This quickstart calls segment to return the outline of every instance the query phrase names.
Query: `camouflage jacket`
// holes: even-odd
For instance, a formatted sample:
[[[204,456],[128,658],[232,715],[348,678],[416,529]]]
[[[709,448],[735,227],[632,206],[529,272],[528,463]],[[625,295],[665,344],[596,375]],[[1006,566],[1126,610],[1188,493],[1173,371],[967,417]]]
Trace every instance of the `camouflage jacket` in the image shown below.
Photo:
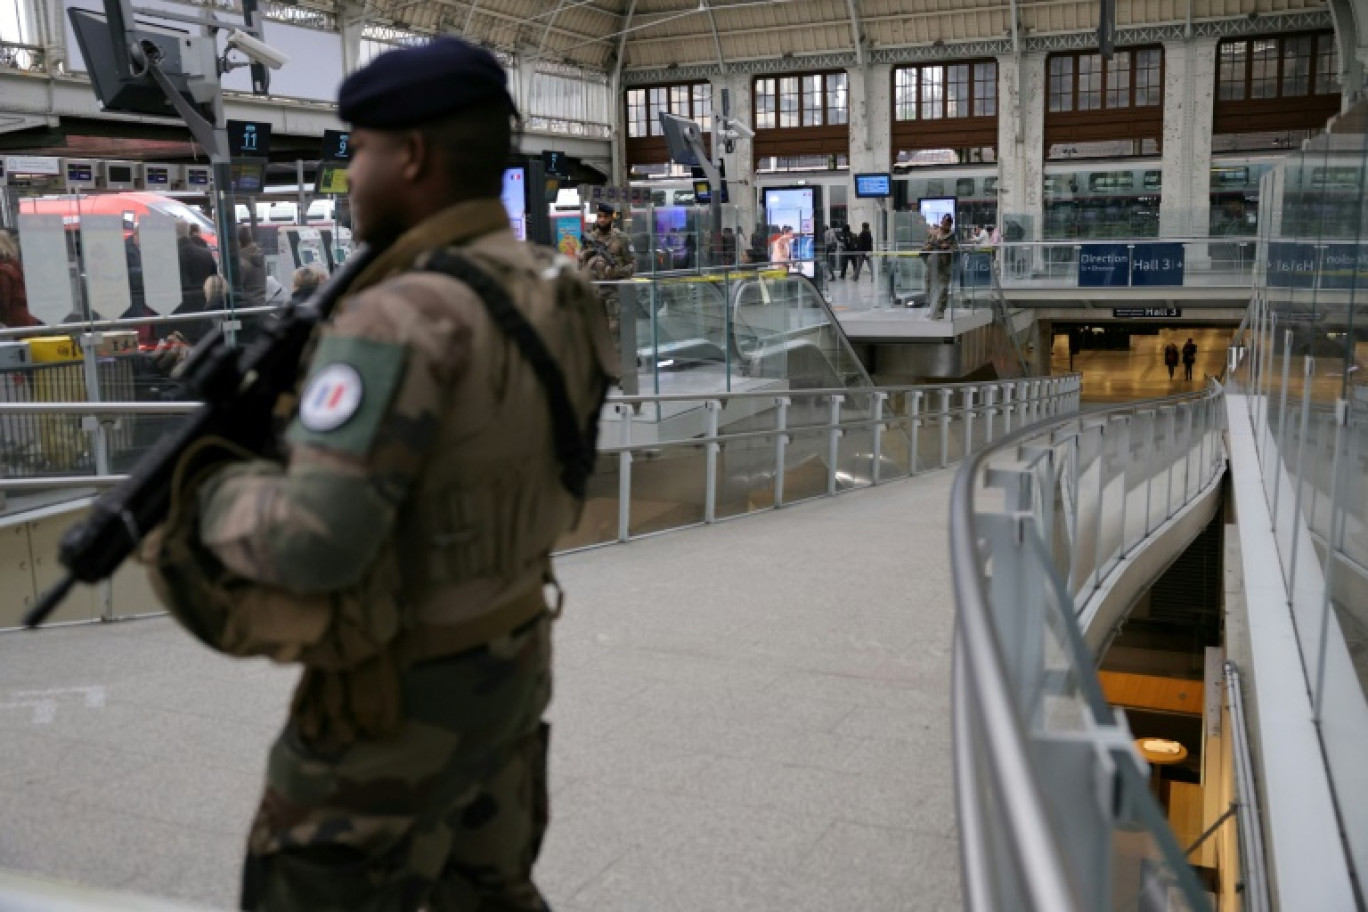
[[[593,227],[584,235],[584,245],[579,257],[580,264],[594,281],[620,280],[632,277],[635,271],[635,254],[630,240],[626,234],[617,228],[612,228],[607,239]]]
[[[286,440],[286,464],[258,460],[232,465],[198,487],[195,527],[187,531],[223,570],[211,583],[225,618],[211,645],[234,654],[264,654],[317,667],[349,667],[401,636],[435,650],[457,651],[507,631],[500,610],[540,589],[554,540],[574,522],[579,506],[560,485],[543,387],[514,344],[493,324],[475,292],[451,277],[411,269],[427,251],[452,245],[502,285],[539,333],[564,373],[572,405],[585,413],[614,357],[594,291],[571,271],[551,275],[545,258],[515,241],[499,201],[466,202],[445,210],[403,236],[368,269],[319,335]]]

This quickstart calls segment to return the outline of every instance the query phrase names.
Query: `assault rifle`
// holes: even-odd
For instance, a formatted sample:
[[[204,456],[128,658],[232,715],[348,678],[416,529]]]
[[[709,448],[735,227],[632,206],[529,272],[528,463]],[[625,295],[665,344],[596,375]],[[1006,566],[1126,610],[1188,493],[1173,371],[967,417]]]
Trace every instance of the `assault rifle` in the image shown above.
[[[265,324],[259,337],[243,348],[229,346],[218,328],[199,342],[186,360],[181,380],[189,395],[205,403],[173,432],[163,437],[133,465],[129,477],[96,499],[88,516],[65,532],[59,545],[59,560],[66,570],[63,579],[47,592],[24,618],[25,627],[37,627],[62,602],[76,582],[93,583],[110,577],[147,534],[167,518],[175,475],[180,471],[190,478],[198,466],[193,455],[182,465],[187,453],[200,452],[197,442],[213,437],[244,451],[268,456],[275,444],[274,410],[281,395],[295,391],[301,359],[316,326],[325,320],[357,275],[376,258],[381,248],[360,248],[306,303],[286,306]],[[222,453],[202,457],[206,462],[222,458]]]
[[[603,258],[610,269],[617,269],[619,265],[615,257],[611,252],[606,242],[599,238],[594,237],[595,232],[591,230],[590,234],[584,238],[584,242],[594,250],[595,254]]]

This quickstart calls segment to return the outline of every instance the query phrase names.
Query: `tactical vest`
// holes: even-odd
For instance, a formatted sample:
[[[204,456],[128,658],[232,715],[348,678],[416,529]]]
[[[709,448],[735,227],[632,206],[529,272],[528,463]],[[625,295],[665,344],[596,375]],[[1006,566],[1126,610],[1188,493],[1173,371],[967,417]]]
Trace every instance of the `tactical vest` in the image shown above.
[[[495,323],[486,304],[467,294],[450,294],[460,320],[471,328],[469,364],[452,387],[428,464],[397,519],[394,541],[411,640],[409,653],[449,654],[456,646],[488,637],[495,614],[510,619],[509,603],[519,601],[535,612],[555,541],[577,521],[583,501],[567,488],[552,421],[548,418],[548,390],[517,341]],[[573,274],[573,264],[547,250],[531,248],[537,269],[524,268],[481,254],[478,242],[458,252],[506,291],[560,370],[575,427],[582,430],[595,424],[613,359],[602,310],[592,289]],[[450,277],[428,272],[427,281],[454,284]]]

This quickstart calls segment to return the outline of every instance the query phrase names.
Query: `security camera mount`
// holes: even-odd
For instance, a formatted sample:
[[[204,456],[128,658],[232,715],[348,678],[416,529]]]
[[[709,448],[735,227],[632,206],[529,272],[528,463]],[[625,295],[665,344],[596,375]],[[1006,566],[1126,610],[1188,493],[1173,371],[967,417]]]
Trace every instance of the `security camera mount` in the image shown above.
[[[227,61],[228,51],[238,49],[251,59],[253,93],[266,94],[269,89],[268,66],[282,66],[289,58],[264,43],[258,0],[241,0],[243,22],[240,28],[217,17],[212,11],[198,15],[132,6],[131,0],[103,0],[103,22],[97,14],[74,8],[68,10],[99,98],[106,110],[165,117],[165,110],[156,99],[157,89],[208,154],[213,176],[212,197],[215,227],[219,241],[221,269],[230,286],[234,288],[235,257],[230,255],[236,226],[231,195],[232,171],[220,76],[241,63]],[[134,15],[196,26],[196,33],[140,24]],[[219,30],[231,29],[230,40],[221,56],[217,51]],[[101,78],[94,78],[98,66]]]

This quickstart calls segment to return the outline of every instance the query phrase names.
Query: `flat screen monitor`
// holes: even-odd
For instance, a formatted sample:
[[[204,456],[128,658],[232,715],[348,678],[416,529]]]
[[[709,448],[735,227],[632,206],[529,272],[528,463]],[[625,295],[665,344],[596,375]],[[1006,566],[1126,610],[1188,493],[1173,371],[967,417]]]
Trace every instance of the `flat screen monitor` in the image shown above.
[[[698,166],[706,152],[702,139],[702,133],[697,123],[684,117],[663,112],[659,112],[658,116],[671,160],[678,164]]]
[[[854,175],[855,189],[855,197],[860,198],[886,198],[892,195],[891,179],[891,173],[864,173]]]
[[[528,175],[526,166],[513,166],[504,170],[501,198],[508,215],[513,232],[519,240],[527,240],[527,222],[528,214],[527,193]]]
[[[693,185],[696,203],[706,205],[711,204],[711,189],[708,180],[694,180]],[[729,203],[729,195],[727,182],[723,179],[721,190],[721,203],[725,204]]]
[[[928,225],[939,225],[945,215],[949,215],[956,220],[956,197],[927,197],[918,199],[918,211],[926,221]]]
[[[348,192],[347,164],[342,163],[326,163],[319,166],[316,188],[318,193],[332,195],[342,195]]]
[[[150,187],[160,187],[167,188],[170,184],[170,173],[169,168],[158,166],[146,166],[144,173],[145,183]]]
[[[190,88],[192,80],[183,69],[181,53],[182,42],[189,46],[194,40],[187,31],[137,22],[110,22],[104,13],[70,7],[66,12],[96,95],[107,111],[170,117],[179,115],[149,72],[134,76],[127,49],[131,40],[155,44],[160,54],[162,70],[174,88],[199,112],[213,120],[212,106],[195,98]],[[202,87],[204,80],[196,77],[193,82]]]
[[[235,193],[258,193],[264,191],[266,159],[241,159],[231,161],[231,191]]]

